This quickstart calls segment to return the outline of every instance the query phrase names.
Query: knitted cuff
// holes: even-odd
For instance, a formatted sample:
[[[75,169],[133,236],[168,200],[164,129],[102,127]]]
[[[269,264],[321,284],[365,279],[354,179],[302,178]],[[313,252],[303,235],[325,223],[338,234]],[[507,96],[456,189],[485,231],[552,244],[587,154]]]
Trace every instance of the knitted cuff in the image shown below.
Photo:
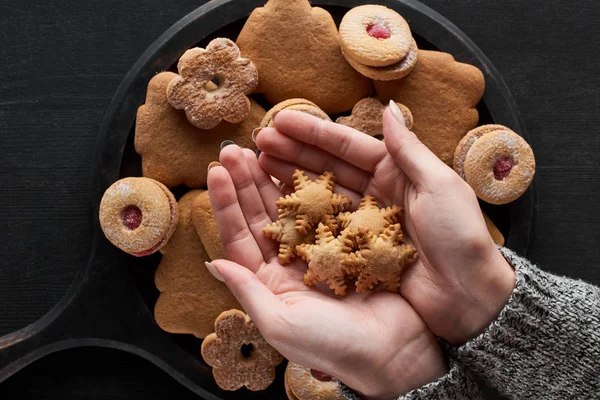
[[[403,396],[399,397],[398,400],[422,400],[463,399],[479,399],[483,398],[480,390],[473,378],[469,374],[462,365],[450,359],[449,364],[450,370],[447,374],[436,381],[428,384],[418,389],[412,391]],[[360,396],[346,386],[342,385],[342,389],[345,400],[361,400]]]
[[[474,375],[506,395],[518,398],[586,398],[593,393],[600,393],[600,289],[580,281],[552,275],[544,272],[506,248],[499,248],[505,258],[514,268],[516,273],[516,286],[507,304],[498,317],[482,334],[457,348],[448,345],[447,350]]]

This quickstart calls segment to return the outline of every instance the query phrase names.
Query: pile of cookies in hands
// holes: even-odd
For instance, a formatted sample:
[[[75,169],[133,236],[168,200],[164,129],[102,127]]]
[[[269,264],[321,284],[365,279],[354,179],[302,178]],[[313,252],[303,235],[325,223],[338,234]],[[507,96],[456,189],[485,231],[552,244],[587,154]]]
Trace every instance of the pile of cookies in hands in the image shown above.
[[[455,61],[451,54],[418,49],[407,22],[393,10],[375,4],[353,8],[344,17],[338,28],[327,10],[311,6],[308,0],[271,0],[252,12],[235,42],[226,38],[216,38],[205,47],[186,50],[178,62],[178,73],[161,72],[149,81],[145,104],[138,109],[135,131],[135,148],[142,158],[142,178],[125,178],[110,186],[102,199],[99,218],[105,235],[114,245],[133,256],[146,256],[159,251],[163,255],[154,277],[160,294],[154,310],[157,323],[165,331],[204,338],[200,354],[212,368],[216,383],[225,390],[264,389],[275,379],[275,368],[284,358],[268,345],[226,286],[208,273],[203,262],[227,257],[220,240],[206,185],[208,163],[218,159],[220,143],[228,139],[243,147],[256,149],[253,138],[261,128],[272,126],[275,113],[284,109],[300,111],[355,128],[371,136],[381,137],[384,105],[392,99],[401,108],[407,125],[433,152],[469,183],[480,199],[492,204],[505,204],[519,198],[530,184],[536,168],[532,148],[516,133],[502,125],[477,126],[479,118],[476,107],[485,89],[483,74],[477,67]],[[358,292],[373,290],[379,286],[396,291],[403,267],[417,257],[415,248],[403,242],[400,205],[380,208],[373,197],[365,196],[356,212],[349,212],[349,200],[334,192],[334,176],[328,171],[312,182],[302,171],[295,171],[295,192],[278,200],[279,219],[264,228],[265,234],[280,243],[279,259],[283,265],[298,255],[308,263],[304,282],[312,286],[324,281],[337,295],[344,295],[352,284]],[[286,392],[290,399],[332,398],[342,399],[340,384],[333,378],[289,362],[285,375]],[[504,239],[491,220],[484,215],[494,242],[502,246]],[[177,202],[169,190],[176,187],[190,188]],[[258,102],[271,106],[267,112]]]

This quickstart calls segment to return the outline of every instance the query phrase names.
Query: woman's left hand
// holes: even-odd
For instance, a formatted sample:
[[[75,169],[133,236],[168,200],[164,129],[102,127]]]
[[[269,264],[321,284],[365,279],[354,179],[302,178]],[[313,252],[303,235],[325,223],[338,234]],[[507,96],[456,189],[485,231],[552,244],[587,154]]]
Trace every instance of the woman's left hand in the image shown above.
[[[209,192],[222,240],[230,260],[215,260],[210,263],[217,270],[212,272],[228,286],[269,343],[288,359],[298,364],[330,374],[367,398],[380,399],[393,398],[429,383],[444,375],[446,368],[441,350],[436,339],[424,322],[407,301],[397,294],[385,291],[375,291],[365,294],[351,293],[342,298],[305,285],[302,280],[306,265],[301,259],[283,267],[278,261],[278,244],[264,235],[262,228],[277,218],[276,201],[282,194],[270,178],[259,166],[254,152],[231,144],[221,151],[220,160],[221,166],[211,168],[208,175]]]

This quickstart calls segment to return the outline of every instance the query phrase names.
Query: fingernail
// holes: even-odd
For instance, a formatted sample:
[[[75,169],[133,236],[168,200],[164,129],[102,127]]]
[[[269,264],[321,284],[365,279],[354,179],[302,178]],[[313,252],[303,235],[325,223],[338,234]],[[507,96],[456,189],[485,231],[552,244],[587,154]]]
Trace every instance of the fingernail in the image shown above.
[[[392,114],[395,118],[400,124],[405,125],[405,120],[403,115],[400,109],[397,105],[393,100],[390,100],[389,104],[389,108],[390,108]]]
[[[255,153],[256,153],[257,160],[260,156],[260,154],[263,152],[259,149],[257,149]]]
[[[258,127],[260,128],[256,128],[252,131],[252,135],[251,137],[253,142],[256,142],[256,138],[258,134],[263,128]]]
[[[207,269],[211,274],[214,278],[222,282],[224,282],[224,278],[223,277],[218,271],[215,266],[208,262],[205,262],[205,265]]]
[[[225,147],[229,145],[233,145],[234,143],[233,141],[229,140],[223,140],[225,141],[221,142],[220,147],[221,150]]]
[[[214,167],[221,166],[220,162],[214,161],[212,162],[208,165],[207,170],[208,171]]]

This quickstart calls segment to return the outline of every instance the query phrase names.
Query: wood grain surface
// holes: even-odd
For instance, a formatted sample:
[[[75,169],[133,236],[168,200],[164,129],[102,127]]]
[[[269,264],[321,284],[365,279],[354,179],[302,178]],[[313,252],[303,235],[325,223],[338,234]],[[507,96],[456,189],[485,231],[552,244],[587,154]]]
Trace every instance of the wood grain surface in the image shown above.
[[[165,29],[204,2],[200,0],[173,0],[165,3],[152,0],[86,1],[64,0],[1,0],[0,9],[0,187],[0,337],[40,318],[64,295],[88,252],[90,163],[101,118],[117,86],[136,59]],[[526,124],[537,161],[538,206],[530,258],[546,270],[600,284],[600,177],[600,51],[600,2],[596,0],[511,0],[493,1],[471,0],[422,0],[426,4],[443,14],[473,39],[498,69],[516,100]],[[148,362],[114,350],[78,349],[55,354],[39,361],[15,375],[0,387],[1,398],[81,398],[90,399],[145,398],[198,398]],[[67,364],[65,369],[55,369],[56,364]],[[115,365],[107,369],[97,365]]]

